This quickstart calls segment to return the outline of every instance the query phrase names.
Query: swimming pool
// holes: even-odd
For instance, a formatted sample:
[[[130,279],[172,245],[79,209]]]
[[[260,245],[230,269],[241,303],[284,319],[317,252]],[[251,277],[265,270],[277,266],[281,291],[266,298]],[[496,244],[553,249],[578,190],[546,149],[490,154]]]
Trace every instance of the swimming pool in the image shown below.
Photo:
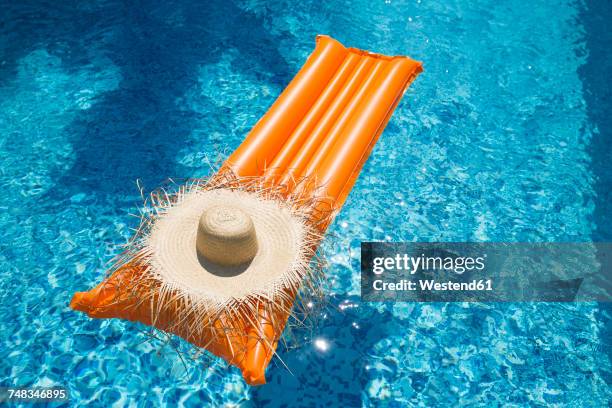
[[[300,3],[255,1],[173,3],[100,1],[2,5],[0,32],[0,183],[4,192],[0,201],[0,261],[0,386],[68,386],[74,404],[150,406],[154,404],[269,406],[341,406],[544,405],[606,406],[612,396],[610,304],[368,304],[359,302],[359,243],[363,240],[456,241],[612,241],[610,101],[609,6],[565,1],[527,4],[523,2],[401,1]],[[214,360],[210,369],[183,363],[169,345],[147,339],[140,326],[117,320],[92,320],[67,308],[71,295],[101,280],[105,266],[138,223],[133,214],[142,202],[136,180],[149,192],[169,177],[181,178],[208,175],[211,166],[234,149],[299,68],[312,49],[316,33],[329,34],[348,45],[390,54],[404,53],[424,62],[425,72],[413,83],[381,138],[323,247],[329,261],[328,305],[316,316],[314,328],[295,332],[301,347],[278,353],[292,373],[277,361],[268,371],[268,386],[247,388],[236,370]]]

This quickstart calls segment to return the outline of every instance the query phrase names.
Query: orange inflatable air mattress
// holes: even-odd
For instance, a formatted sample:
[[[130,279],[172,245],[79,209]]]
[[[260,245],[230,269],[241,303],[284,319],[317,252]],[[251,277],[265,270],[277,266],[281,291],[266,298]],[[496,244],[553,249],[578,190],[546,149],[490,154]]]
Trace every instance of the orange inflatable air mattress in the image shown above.
[[[306,189],[303,194],[320,198],[319,205],[328,206],[322,211],[334,213],[342,206],[370,152],[408,86],[422,70],[421,64],[407,57],[389,57],[346,47],[328,36],[318,36],[315,49],[299,72],[266,113],[253,128],[244,141],[223,165],[218,174],[232,173],[239,178],[260,178],[269,185],[281,186],[290,193],[297,188]],[[248,384],[265,384],[265,370],[272,357],[289,315],[267,316],[265,312],[260,313],[258,321],[228,321],[221,315],[212,325],[218,332],[232,326],[232,334],[219,336],[207,335],[193,336],[190,332],[168,324],[174,317],[172,307],[153,316],[152,307],[133,295],[121,295],[117,290],[142,273],[142,266],[127,262],[91,291],[75,293],[70,306],[97,318],[121,318],[146,324],[176,334],[239,367]],[[314,223],[322,234],[331,220],[329,216],[324,222]],[[308,184],[298,183],[301,179],[315,180]],[[287,299],[295,299],[297,293],[288,293]]]

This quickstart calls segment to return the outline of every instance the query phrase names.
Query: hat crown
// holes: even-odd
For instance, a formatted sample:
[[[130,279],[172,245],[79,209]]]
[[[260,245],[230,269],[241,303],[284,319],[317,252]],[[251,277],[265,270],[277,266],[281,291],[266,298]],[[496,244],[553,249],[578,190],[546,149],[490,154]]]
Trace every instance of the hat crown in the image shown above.
[[[198,254],[210,261],[223,266],[232,266],[244,264],[252,261],[256,254],[258,249],[256,231],[252,219],[245,211],[230,205],[220,205],[209,208],[202,213],[198,225],[196,244]]]

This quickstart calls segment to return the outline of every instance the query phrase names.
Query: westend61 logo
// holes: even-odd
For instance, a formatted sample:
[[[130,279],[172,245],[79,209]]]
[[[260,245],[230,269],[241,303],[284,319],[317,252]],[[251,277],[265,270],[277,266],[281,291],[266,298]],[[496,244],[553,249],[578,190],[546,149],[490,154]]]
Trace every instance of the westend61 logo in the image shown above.
[[[405,271],[413,275],[419,271],[430,270],[441,270],[452,271],[459,274],[469,271],[476,270],[481,271],[485,269],[485,262],[486,254],[478,257],[458,257],[426,256],[424,253],[417,257],[406,254],[397,254],[393,257],[377,257],[373,259],[373,265],[372,270],[374,274],[379,275],[388,270]]]
[[[546,302],[563,301],[612,301],[612,243],[409,243],[363,242],[361,246],[361,292],[363,301],[454,301],[503,302],[542,301]]]

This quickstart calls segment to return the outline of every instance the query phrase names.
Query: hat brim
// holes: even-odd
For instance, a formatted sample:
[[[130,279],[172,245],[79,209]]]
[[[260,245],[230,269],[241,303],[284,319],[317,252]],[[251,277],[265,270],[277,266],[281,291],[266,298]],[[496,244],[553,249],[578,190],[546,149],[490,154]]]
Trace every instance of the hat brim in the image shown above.
[[[182,196],[180,200],[165,209],[164,213],[159,215],[151,229],[146,245],[150,256],[150,271],[167,286],[203,298],[222,303],[226,300],[235,300],[256,295],[268,297],[272,297],[277,291],[289,286],[295,286],[291,275],[297,264],[302,261],[303,246],[307,244],[307,233],[304,221],[291,211],[290,207],[277,200],[269,200],[256,194],[242,191],[226,189],[193,190]],[[255,227],[258,247],[257,253],[250,263],[237,266],[220,266],[199,257],[196,244],[198,222],[202,213],[210,207],[229,204],[240,209],[250,216]]]

